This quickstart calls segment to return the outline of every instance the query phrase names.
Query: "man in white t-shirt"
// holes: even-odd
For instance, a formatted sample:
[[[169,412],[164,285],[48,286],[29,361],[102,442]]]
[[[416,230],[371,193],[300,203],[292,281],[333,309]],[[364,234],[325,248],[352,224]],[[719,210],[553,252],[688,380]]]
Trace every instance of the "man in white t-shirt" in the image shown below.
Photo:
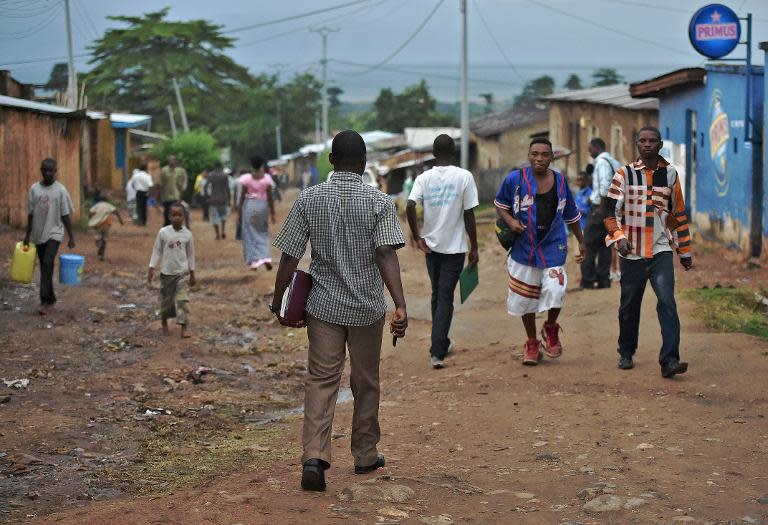
[[[151,175],[146,170],[146,165],[143,161],[138,169],[134,169],[132,176],[127,185],[133,188],[136,194],[137,224],[142,226],[146,225],[147,219],[147,204],[150,189],[153,187],[153,181]]]
[[[417,177],[408,199],[406,213],[412,234],[419,247],[426,255],[427,268],[432,286],[431,307],[432,314],[431,361],[433,368],[445,368],[444,360],[451,348],[451,342],[448,336],[453,314],[453,296],[467,253],[469,266],[478,263],[476,224],[473,209],[478,206],[478,193],[472,174],[468,171],[453,165],[456,154],[455,143],[450,136],[443,134],[434,139],[433,148],[436,166]],[[416,214],[417,202],[423,205],[423,230],[420,235]],[[466,239],[465,231],[469,238],[469,250]]]

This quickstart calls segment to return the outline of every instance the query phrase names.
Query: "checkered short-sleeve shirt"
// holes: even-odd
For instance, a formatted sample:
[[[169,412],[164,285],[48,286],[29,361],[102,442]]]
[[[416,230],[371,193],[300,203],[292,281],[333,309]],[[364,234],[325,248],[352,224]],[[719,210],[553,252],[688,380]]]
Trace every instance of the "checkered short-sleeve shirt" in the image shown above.
[[[314,279],[306,309],[309,314],[326,322],[348,326],[366,326],[374,323],[384,316],[386,309],[383,291],[384,284],[374,258],[376,248],[387,245],[397,249],[404,246],[405,240],[397,218],[394,204],[383,192],[362,183],[360,174],[344,172],[334,172],[330,180],[302,191],[273,243],[275,247],[294,258],[301,258],[305,254],[307,241],[311,244],[311,260],[309,272]]]

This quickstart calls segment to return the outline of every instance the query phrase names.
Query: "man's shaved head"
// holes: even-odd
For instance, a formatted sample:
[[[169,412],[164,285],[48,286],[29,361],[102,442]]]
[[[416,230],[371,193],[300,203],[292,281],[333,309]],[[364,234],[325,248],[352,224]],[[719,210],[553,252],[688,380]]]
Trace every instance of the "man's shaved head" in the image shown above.
[[[329,159],[334,166],[334,171],[350,171],[361,174],[365,168],[366,156],[366,148],[365,143],[360,134],[353,130],[346,130],[337,134],[333,140]]]
[[[456,153],[456,147],[453,138],[446,134],[441,134],[433,141],[433,154],[435,158],[454,157]]]

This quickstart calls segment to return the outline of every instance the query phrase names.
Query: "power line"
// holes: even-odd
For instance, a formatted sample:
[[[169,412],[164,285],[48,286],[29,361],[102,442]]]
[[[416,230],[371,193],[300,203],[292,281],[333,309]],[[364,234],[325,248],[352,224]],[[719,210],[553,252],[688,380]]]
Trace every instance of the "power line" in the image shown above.
[[[52,6],[49,2],[36,4],[31,2],[0,2],[0,11],[4,18],[18,18],[16,19],[33,18],[48,13]]]
[[[31,59],[24,60],[18,61],[4,62],[0,62],[0,67],[16,65],[21,65],[38,63],[53,62],[61,62],[67,60],[67,56],[59,56],[57,57],[51,57]],[[73,58],[81,58],[90,57],[89,53],[73,55]]]
[[[616,3],[631,6],[658,10],[668,12],[682,13],[691,16],[696,12],[688,9],[664,6],[652,4],[648,4],[641,2],[629,0],[607,0],[611,3],[616,4]],[[753,17],[753,20],[758,21],[767,22],[768,18]],[[740,12],[744,5],[743,1],[741,5],[736,11],[737,13]]]
[[[302,26],[300,27],[273,34],[266,37],[255,40],[242,44],[237,44],[233,47],[238,48],[248,47],[257,44],[277,39],[281,37],[306,31],[312,28],[310,26]],[[368,8],[368,6],[364,6],[360,8],[349,12],[344,15],[348,17],[352,16]],[[333,17],[317,22],[320,26],[337,20],[337,17]],[[381,0],[373,7],[373,9],[390,0]]]
[[[98,30],[88,12],[88,10],[85,6],[81,4],[79,0],[74,0],[73,2],[77,10],[80,14],[84,21],[84,25],[93,36],[92,39],[97,40],[100,36],[100,31]]]
[[[248,47],[257,44],[277,39],[289,35],[305,31],[311,29],[311,26],[302,26],[297,28],[270,35],[266,37],[262,38],[242,44],[236,45],[233,47],[238,48]],[[363,10],[368,8],[368,6],[362,6],[364,7],[352,11],[346,14],[346,16],[351,16]],[[323,25],[336,19],[335,17],[318,22],[318,24]],[[380,5],[389,0],[381,0],[376,6]]]
[[[307,12],[298,15],[294,15],[264,22],[243,26],[229,30],[223,31],[223,33],[234,33],[268,26],[276,24],[304,18],[327,12],[328,12],[363,3],[369,2],[372,0],[357,0]]]
[[[678,49],[666,46],[656,41],[643,38],[634,33],[630,33],[619,30],[607,25],[596,22],[588,18],[573,14],[547,4],[538,0],[528,0],[533,4],[545,9],[552,11],[564,16],[569,17],[599,28],[622,36],[640,42],[662,49],[690,57],[691,54]]]
[[[501,55],[512,70],[520,79],[524,81],[526,80],[520,73],[516,67],[508,57],[502,47],[498,40],[495,36],[486,20],[481,11],[477,0],[473,0],[473,3],[481,21],[486,29],[488,34],[496,46]]]
[[[427,24],[442,4],[443,4],[444,0],[438,0],[432,10],[428,15],[410,36],[392,53],[383,60],[370,67],[371,70],[379,68],[387,63],[401,52],[420,32]],[[366,70],[355,74],[363,74],[367,72]]]
[[[5,39],[20,39],[28,37],[46,28],[58,18],[61,9],[61,2],[58,2],[50,11],[47,17],[40,21],[38,23],[27,29],[17,33],[7,34],[0,34],[0,38]]]

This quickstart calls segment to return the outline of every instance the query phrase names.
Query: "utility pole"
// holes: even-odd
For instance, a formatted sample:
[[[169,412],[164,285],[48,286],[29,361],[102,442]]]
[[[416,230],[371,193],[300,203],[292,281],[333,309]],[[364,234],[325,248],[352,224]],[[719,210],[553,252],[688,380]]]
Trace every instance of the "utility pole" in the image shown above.
[[[315,116],[315,143],[319,143],[320,141],[321,132],[320,121],[320,117],[318,113],[316,113]]]
[[[167,105],[167,110],[169,115],[169,119],[171,128],[172,136],[174,139],[177,135],[177,131],[173,110],[172,105]]]
[[[179,109],[183,128],[185,133],[187,133],[190,131],[186,114],[185,109],[177,81],[174,76],[172,79],[173,86]]]
[[[339,32],[339,29],[333,29],[324,26],[316,29],[311,29],[312,32],[316,32],[320,34],[322,39],[322,57],[321,61],[322,69],[322,141],[324,143],[329,139],[328,119],[329,105],[327,89],[328,91],[327,68],[327,37],[330,32]]]
[[[461,148],[460,163],[462,168],[469,169],[469,116],[468,93],[468,57],[467,12],[467,0],[460,0],[460,5],[462,16],[462,40],[461,63],[461,91],[462,95],[461,106]]]
[[[280,78],[281,70],[285,64],[278,63],[270,66],[277,70],[276,76],[278,81],[278,87],[276,92],[277,96],[276,104],[277,108],[276,116],[277,120],[277,124],[275,128],[276,140],[276,146],[277,160],[282,156],[281,123],[281,101],[280,97],[281,93]]]
[[[65,12],[68,59],[68,70],[67,105],[74,108],[78,107],[77,98],[77,77],[74,64],[72,40],[72,35],[70,9],[69,0],[64,0]]]

